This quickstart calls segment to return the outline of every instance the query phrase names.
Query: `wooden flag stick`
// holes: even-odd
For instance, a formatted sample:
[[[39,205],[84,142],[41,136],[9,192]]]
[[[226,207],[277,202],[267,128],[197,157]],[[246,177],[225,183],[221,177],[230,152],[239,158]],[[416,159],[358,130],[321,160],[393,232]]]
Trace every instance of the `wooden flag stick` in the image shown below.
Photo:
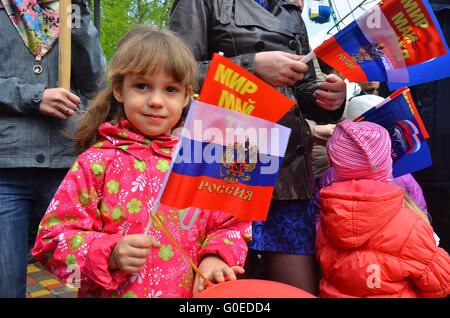
[[[63,88],[70,91],[71,64],[71,0],[60,0],[60,5],[59,10],[60,14],[59,21],[59,70],[58,75],[59,87]]]
[[[160,228],[168,237],[171,240],[189,263],[193,269],[200,277],[203,281],[204,286],[209,286],[214,284],[207,278],[203,275],[195,264],[185,252],[182,248],[178,243],[175,238],[171,233],[162,219],[160,219],[155,215],[152,213],[150,213],[150,218],[152,219],[153,223],[159,226]]]

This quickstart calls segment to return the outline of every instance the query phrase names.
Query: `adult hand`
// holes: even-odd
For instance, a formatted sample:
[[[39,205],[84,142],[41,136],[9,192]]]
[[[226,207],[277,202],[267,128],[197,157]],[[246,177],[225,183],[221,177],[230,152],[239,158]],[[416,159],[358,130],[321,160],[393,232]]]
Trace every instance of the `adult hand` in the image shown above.
[[[319,89],[314,92],[313,96],[316,100],[317,105],[327,110],[335,110],[341,107],[346,97],[346,82],[334,74],[330,74],[325,78],[325,82],[319,83]]]
[[[113,249],[110,255],[108,264],[110,270],[119,269],[126,273],[135,273],[142,270],[152,247],[155,248],[160,248],[162,244],[153,237],[140,234],[136,234],[134,235],[126,235],[119,241]]]
[[[80,98],[76,95],[62,88],[53,88],[44,90],[41,103],[40,102],[39,110],[41,114],[54,117],[59,118],[64,120],[73,115],[76,110],[77,104],[80,104],[81,102]]]
[[[230,267],[219,257],[214,255],[209,255],[204,257],[199,266],[200,272],[212,282],[220,283],[237,279],[236,274],[242,274],[246,271],[242,267],[238,266],[234,266]],[[197,274],[195,278],[193,289],[193,294],[194,296],[200,292],[205,288],[203,279]]]
[[[325,147],[328,140],[331,136],[336,126],[335,124],[328,124],[324,125],[316,125],[314,128],[313,136],[315,142]]]
[[[254,74],[269,84],[276,87],[283,87],[289,85],[294,85],[295,83],[303,78],[303,73],[307,71],[308,67],[306,64],[300,61],[302,57],[297,55],[279,51],[269,51],[265,52],[256,53],[254,60]]]

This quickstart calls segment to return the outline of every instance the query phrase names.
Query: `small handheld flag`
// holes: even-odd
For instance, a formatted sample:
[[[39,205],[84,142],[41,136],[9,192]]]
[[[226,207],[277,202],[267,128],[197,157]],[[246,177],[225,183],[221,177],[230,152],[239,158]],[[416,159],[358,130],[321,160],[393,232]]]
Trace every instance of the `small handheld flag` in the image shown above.
[[[351,82],[380,81],[392,83],[401,83],[405,86],[412,82],[416,83],[433,80],[433,74],[423,79],[416,78],[417,73],[410,72],[410,67],[425,64],[429,61],[448,53],[448,48],[439,25],[429,5],[427,0],[386,0],[379,2],[376,6],[354,21],[334,36],[326,41],[314,50],[315,55],[344,75]],[[305,56],[304,61],[312,56]],[[441,65],[445,68],[449,66]]]
[[[223,56],[219,54],[215,53],[212,60],[201,91],[199,100],[205,103],[232,110],[241,113],[275,122],[279,121],[295,104],[296,102],[286,97],[253,74],[247,71]]]
[[[247,220],[261,221],[266,218],[275,184],[290,134],[290,129],[274,123],[280,119],[295,105],[295,101],[289,99],[266,83],[244,69],[219,54],[214,54],[202,88],[199,101],[193,101],[191,106],[169,169],[153,210],[155,213],[160,204],[183,209],[188,217],[183,219],[193,219],[199,209],[219,210]],[[148,232],[149,224],[144,232]]]
[[[187,120],[182,132],[176,153],[169,168],[170,174],[163,186],[164,190],[160,198],[160,203],[181,209],[196,208],[225,211],[232,215],[248,220],[264,220],[267,214],[275,184],[290,134],[290,129],[272,122],[239,113],[226,109],[196,101],[191,106]]]
[[[393,172],[394,177],[396,177],[422,169],[431,165],[431,155],[426,140],[429,136],[415,106],[408,88],[402,88],[393,93],[389,97],[354,120],[355,121],[360,121],[364,120],[376,123],[387,129],[390,135],[392,144]]]

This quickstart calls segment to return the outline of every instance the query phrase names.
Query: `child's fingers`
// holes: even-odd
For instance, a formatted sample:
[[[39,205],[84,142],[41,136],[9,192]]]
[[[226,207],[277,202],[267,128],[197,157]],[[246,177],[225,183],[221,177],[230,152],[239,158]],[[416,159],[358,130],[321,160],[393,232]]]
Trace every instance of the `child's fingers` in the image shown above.
[[[159,248],[160,246],[159,242],[157,241],[155,237],[151,236],[147,236],[142,234],[136,234],[134,235],[130,235],[126,236],[128,240],[128,244],[133,247],[136,248],[146,248],[155,247]]]
[[[200,292],[205,289],[206,286],[204,281],[202,280],[204,279],[199,278],[199,282],[197,288],[198,292]]]
[[[140,268],[144,266],[147,260],[145,259],[147,258],[142,258],[128,257],[127,261],[126,262],[127,266],[128,266],[136,268]]]
[[[215,281],[219,283],[225,282],[226,281],[235,280],[237,279],[236,274],[243,274],[245,271],[242,267],[238,266],[228,267],[228,266],[218,270],[212,272],[211,277],[211,281]]]
[[[229,267],[228,267],[224,269],[223,270],[224,278],[226,281],[235,280],[237,279],[235,273],[233,269]]]
[[[239,266],[232,266],[231,268],[235,274],[241,274],[245,273],[245,269],[243,267]]]
[[[203,279],[198,275],[197,274],[194,283],[193,294],[194,296],[198,293],[202,291],[206,288],[206,285]]]
[[[133,258],[146,259],[150,252],[150,248],[137,248],[129,246],[127,253],[127,256]]]
[[[232,267],[227,267],[225,271],[224,272],[225,278],[227,281],[231,280],[235,280],[237,279],[236,274],[242,274],[245,272],[244,268],[243,268],[239,266],[234,266]]]
[[[153,236],[149,236],[149,237],[151,241],[151,246],[154,248],[159,248],[161,247],[161,243]]]
[[[225,280],[223,270],[216,270],[212,272],[211,277],[211,281],[220,283],[225,282]]]

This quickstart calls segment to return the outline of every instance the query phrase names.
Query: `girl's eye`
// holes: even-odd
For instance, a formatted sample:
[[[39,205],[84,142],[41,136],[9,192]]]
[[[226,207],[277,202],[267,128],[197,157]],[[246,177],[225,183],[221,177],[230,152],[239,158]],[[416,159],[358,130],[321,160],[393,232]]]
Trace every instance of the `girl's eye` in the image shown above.
[[[169,88],[168,86],[166,90],[171,93],[174,93],[178,91],[179,90],[175,87],[170,86]]]
[[[148,88],[148,85],[144,83],[140,83],[136,84],[136,87],[139,89],[143,90]]]

